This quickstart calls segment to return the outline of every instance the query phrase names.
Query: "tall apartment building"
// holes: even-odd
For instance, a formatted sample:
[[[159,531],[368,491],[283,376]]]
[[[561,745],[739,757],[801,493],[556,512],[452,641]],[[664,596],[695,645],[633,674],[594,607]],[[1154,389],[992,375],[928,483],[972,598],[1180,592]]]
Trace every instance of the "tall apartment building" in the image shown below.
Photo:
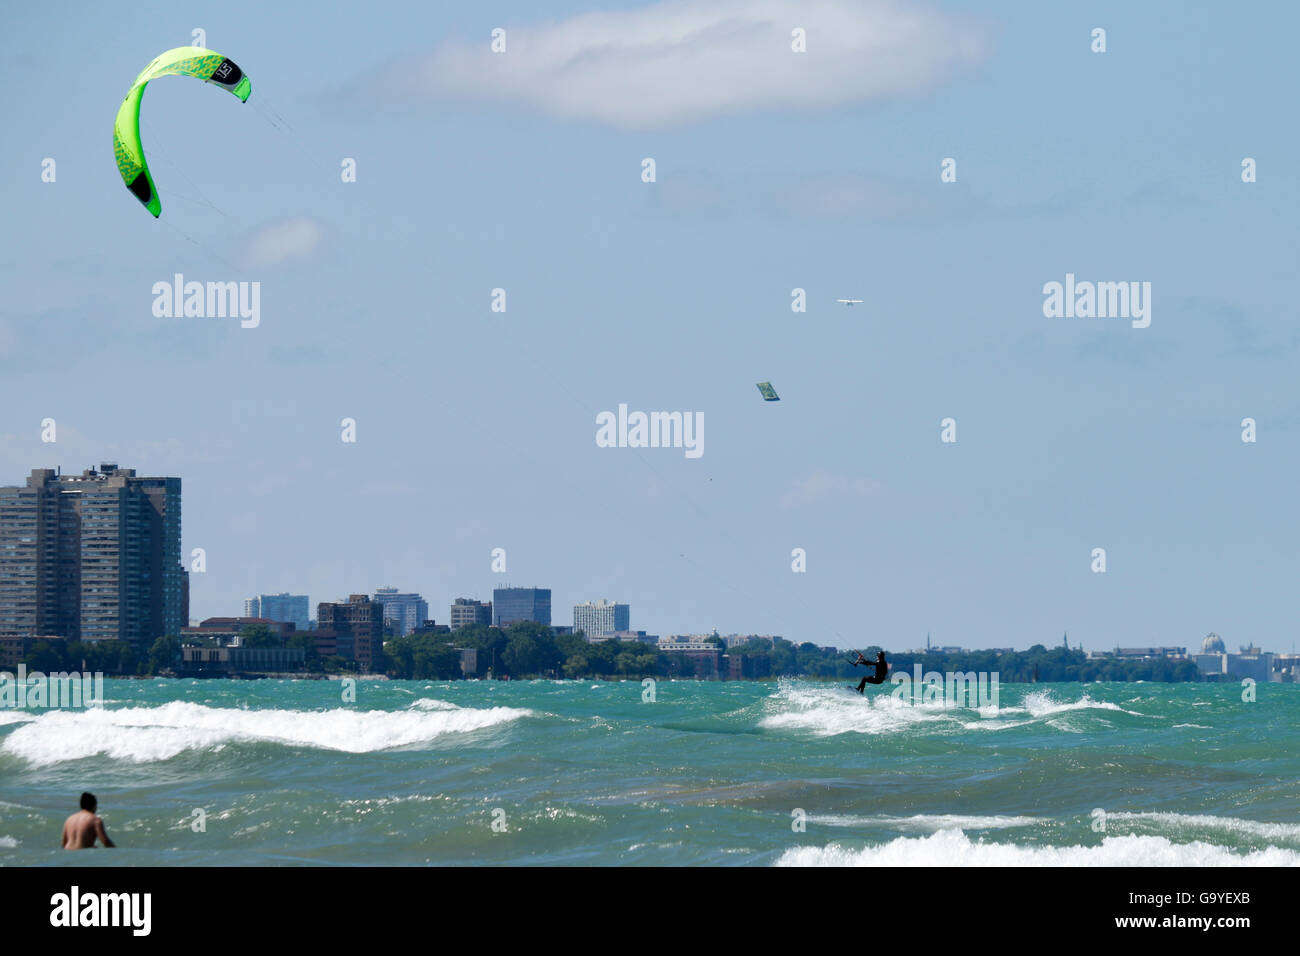
[[[497,626],[506,626],[517,621],[531,621],[551,626],[551,589],[525,588],[500,588],[493,591],[493,623]]]
[[[308,595],[296,595],[285,592],[278,594],[261,594],[244,600],[244,618],[261,618],[284,623],[293,623],[298,631],[308,630],[310,621],[309,600]]]
[[[342,657],[357,661],[367,673],[377,671],[383,668],[383,606],[363,594],[352,594],[346,603],[319,603],[317,616],[318,632],[323,632],[337,642],[337,653]]]
[[[606,639],[617,632],[625,632],[630,630],[630,606],[602,600],[594,603],[588,602],[573,606],[573,631],[584,631],[589,641],[598,641]]]
[[[463,598],[457,598],[451,606],[449,621],[450,627],[453,631],[461,627],[478,624],[491,626],[493,619],[493,606],[491,602],[484,602]]]
[[[395,587],[378,588],[373,599],[382,605],[385,625],[390,633],[400,636],[406,636],[423,626],[428,617],[428,603],[417,593],[399,593]]]
[[[181,478],[144,478],[111,462],[73,477],[48,469],[34,469],[23,487],[0,487],[0,635],[50,635],[90,641],[123,640],[146,646],[162,635],[179,633],[188,620],[188,575],[181,556]]]

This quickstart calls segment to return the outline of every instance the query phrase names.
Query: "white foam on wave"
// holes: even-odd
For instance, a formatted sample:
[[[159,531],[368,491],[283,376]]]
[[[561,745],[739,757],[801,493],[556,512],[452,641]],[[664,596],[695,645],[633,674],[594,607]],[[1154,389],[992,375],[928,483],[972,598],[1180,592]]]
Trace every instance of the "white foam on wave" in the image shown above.
[[[909,699],[901,699],[883,694],[863,698],[834,687],[790,681],[781,679],[776,692],[763,703],[768,713],[758,722],[762,728],[808,730],[819,736],[832,736],[850,732],[874,734],[890,733],[918,724],[945,720],[945,708],[913,706]]]
[[[1106,813],[1107,824],[1117,821],[1147,821],[1176,830],[1221,830],[1239,836],[1245,836],[1296,843],[1300,843],[1300,824],[1284,823],[1268,823],[1238,818],[1165,812],[1116,812]]]
[[[993,731],[1013,728],[1023,726],[1032,723],[1032,721],[1001,721],[987,718],[979,721],[962,722],[961,725],[964,729]]]
[[[918,814],[908,817],[840,815],[809,815],[806,820],[810,823],[847,827],[868,826],[881,826],[900,830],[934,832],[945,829],[997,829],[1032,826],[1040,822],[1037,818],[1023,816],[931,814]]]
[[[422,698],[414,701],[408,706],[413,709],[432,711],[452,711],[464,709],[450,702],[432,698]]]
[[[1001,706],[990,704],[975,708],[953,707],[940,700],[914,701],[909,693],[896,697],[891,693],[880,692],[863,697],[850,693],[852,689],[819,683],[802,682],[783,678],[778,681],[778,690],[763,702],[767,714],[758,722],[762,728],[807,730],[819,736],[831,736],[850,732],[874,734],[895,732],[915,725],[939,721],[958,725],[965,729],[994,731],[1013,728],[1040,721],[1061,732],[1079,733],[1084,731],[1059,718],[1072,712],[1096,710],[1147,716],[1106,701],[1095,700],[1086,695],[1075,701],[1056,701],[1047,690],[1029,693],[1019,705]],[[972,710],[979,715],[979,721],[964,719]],[[1013,714],[1021,716],[1020,720],[1004,720]]]
[[[0,726],[10,725],[9,724],[29,722],[36,719],[37,712],[32,711],[0,710]]]
[[[801,847],[788,850],[774,863],[778,866],[936,866],[1019,867],[1030,866],[1071,867],[1139,866],[1146,867],[1239,866],[1300,866],[1300,851],[1273,847],[1241,854],[1207,842],[1174,843],[1164,837],[1130,835],[1106,837],[1099,846],[1048,847],[971,841],[960,829],[944,829],[925,837],[901,837],[882,845],[855,849],[833,844],[822,847]]]
[[[354,753],[365,753],[429,742],[445,735],[473,731],[507,723],[532,714],[531,710],[503,707],[476,709],[446,705],[441,707],[416,701],[406,710],[396,712],[337,709],[328,711],[256,710],[217,708],[185,702],[173,702],[159,706],[48,712],[10,733],[0,749],[41,767],[103,754],[112,759],[143,763],[166,760],[188,750],[216,750],[231,742],[264,742]]]
[[[1024,697],[1021,705],[1000,706],[991,704],[976,708],[981,717],[992,719],[1014,714],[1029,714],[1032,718],[1047,717],[1066,712],[1093,709],[1121,712],[1136,716],[1146,716],[1137,711],[1128,710],[1112,702],[1094,700],[1086,694],[1077,701],[1061,701],[1054,699],[1049,691],[1034,691]]]
[[[780,679],[777,691],[763,703],[767,714],[758,722],[762,728],[807,730],[822,737],[848,733],[890,733],[919,724],[953,722],[965,729],[994,731],[1013,728],[1046,718],[1045,724],[1066,732],[1078,732],[1077,728],[1052,718],[1076,711],[1091,710],[1114,711],[1144,716],[1106,701],[1096,701],[1085,695],[1076,701],[1057,701],[1044,691],[1028,694],[1019,706],[985,705],[974,709],[981,719],[974,721],[962,718],[973,709],[953,707],[940,700],[914,701],[910,694],[898,696],[881,692],[861,698],[837,686]],[[1013,714],[1021,716],[1020,720],[1004,720]]]
[[[0,836],[0,849],[13,849],[18,846],[18,842],[15,838],[6,836]]]
[[[1001,707],[996,704],[988,704],[976,708],[976,712],[982,717],[991,719],[1000,717],[1011,714],[1020,714],[1027,713],[1026,707],[1014,706]]]
[[[1096,709],[1121,712],[1136,716],[1145,716],[1138,712],[1125,709],[1111,702],[1093,700],[1085,694],[1081,699],[1071,702],[1056,701],[1047,691],[1029,693],[1023,700],[1024,708],[1034,717],[1050,716],[1070,711]]]

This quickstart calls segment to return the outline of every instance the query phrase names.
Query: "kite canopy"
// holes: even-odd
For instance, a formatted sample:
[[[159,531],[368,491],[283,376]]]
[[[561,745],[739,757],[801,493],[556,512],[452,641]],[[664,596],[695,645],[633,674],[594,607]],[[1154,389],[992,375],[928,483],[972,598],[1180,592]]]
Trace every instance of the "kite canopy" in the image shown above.
[[[779,401],[779,397],[770,382],[761,382],[756,384],[765,401]]]
[[[245,103],[251,92],[251,82],[234,62],[221,55],[201,47],[186,46],[170,50],[157,57],[138,75],[119,108],[114,129],[114,149],[117,166],[126,186],[155,217],[160,216],[161,206],[142,148],[139,126],[140,105],[146,85],[153,79],[167,75],[192,76],[227,90]]]

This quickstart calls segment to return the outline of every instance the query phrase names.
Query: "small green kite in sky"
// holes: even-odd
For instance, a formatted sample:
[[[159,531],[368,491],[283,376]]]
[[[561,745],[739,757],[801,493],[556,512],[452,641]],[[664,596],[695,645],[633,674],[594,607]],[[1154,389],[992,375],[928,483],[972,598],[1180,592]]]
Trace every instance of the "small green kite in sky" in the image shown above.
[[[172,49],[158,56],[138,75],[118,110],[114,130],[114,152],[119,171],[128,189],[157,219],[162,208],[143,151],[139,128],[141,100],[148,82],[160,76],[171,75],[192,76],[227,90],[245,103],[251,92],[251,82],[235,63],[222,55],[200,47],[187,46]]]

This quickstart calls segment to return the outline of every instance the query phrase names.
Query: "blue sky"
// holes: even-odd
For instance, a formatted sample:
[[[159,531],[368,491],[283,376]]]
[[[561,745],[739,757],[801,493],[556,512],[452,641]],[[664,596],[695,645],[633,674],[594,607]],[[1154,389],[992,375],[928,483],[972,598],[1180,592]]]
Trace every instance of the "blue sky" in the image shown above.
[[[1070,639],[1087,647],[1198,643],[1208,631],[1280,651],[1293,647],[1298,409],[1294,395],[1296,214],[1293,38],[1300,16],[1293,4],[993,4],[694,0],[667,4],[369,4],[322,12],[315,5],[65,4],[12,10],[0,40],[10,134],[0,160],[8,228],[0,234],[0,483],[20,483],[34,466],[77,471],[103,461],[184,479],[184,549],[205,548],[208,570],[192,577],[191,617],[235,614],[253,592],[305,591],[314,603],[390,585],[423,593],[441,622],[452,599],[509,584],[551,587],[557,625],[575,602],[608,598],[632,604],[632,626],[655,633],[760,632],[830,644],[1018,646]],[[124,189],[111,156],[111,120],[134,75],[160,51],[189,43],[196,26],[253,79],[248,104],[185,77],[154,81],[144,97],[141,129],[164,210],[155,222]],[[179,271],[189,280],[261,282],[261,324],[154,317],[152,286]],[[1152,323],[1043,317],[1043,285],[1069,273],[1096,281],[1150,281]],[[595,414],[618,408],[703,412],[706,452],[597,448]],[[808,30],[808,53],[789,52],[792,27]],[[506,28],[507,52],[487,51],[493,28]],[[58,444],[40,442],[42,419],[57,420]],[[357,443],[339,441],[342,418],[358,421]],[[957,159],[958,182],[939,182],[944,157]],[[1092,28],[1107,29],[1107,53],[1090,52]],[[1241,183],[1242,158],[1257,159],[1258,182]],[[783,401],[761,402],[757,381],[772,381]],[[939,442],[944,417],[957,420],[957,443]],[[793,288],[807,289],[808,312],[790,312]],[[791,572],[791,549],[807,549],[807,573]],[[1244,417],[1258,421],[1258,442],[1240,441]],[[495,547],[506,548],[508,573],[490,572]],[[1107,573],[1090,571],[1095,547],[1107,549]],[[656,159],[657,182],[641,182],[642,158]],[[343,158],[357,160],[357,182],[340,181]],[[489,310],[496,287],[507,290],[507,312]],[[57,181],[41,182],[43,158],[57,161]]]

